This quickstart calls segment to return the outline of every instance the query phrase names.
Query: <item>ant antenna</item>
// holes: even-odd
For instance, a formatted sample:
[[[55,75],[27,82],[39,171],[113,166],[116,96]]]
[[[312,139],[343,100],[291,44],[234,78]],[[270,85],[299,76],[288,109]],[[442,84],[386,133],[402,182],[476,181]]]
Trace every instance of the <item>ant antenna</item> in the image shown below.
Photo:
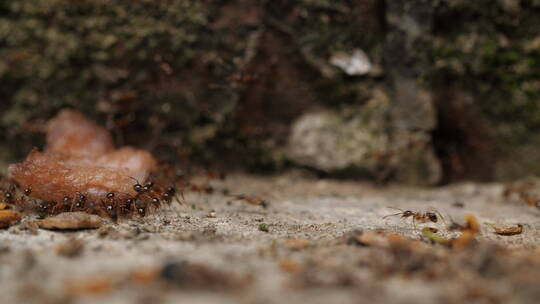
[[[144,187],[142,186],[138,180],[130,176],[127,176],[132,179],[137,183],[134,186],[133,184],[133,189],[138,193],[142,192],[144,191]]]
[[[384,219],[388,217],[395,216],[403,214],[403,212],[399,212],[399,213],[387,215],[382,217]]]
[[[391,216],[396,216],[402,214],[403,214],[404,211],[402,209],[394,207],[387,206],[387,208],[401,211],[399,213],[387,215],[382,217],[384,219]]]

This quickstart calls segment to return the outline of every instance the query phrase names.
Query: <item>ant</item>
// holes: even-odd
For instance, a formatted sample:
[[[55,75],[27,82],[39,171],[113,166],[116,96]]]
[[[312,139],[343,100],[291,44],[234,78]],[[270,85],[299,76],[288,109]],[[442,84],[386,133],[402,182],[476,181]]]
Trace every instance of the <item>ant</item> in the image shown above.
[[[155,184],[151,181],[147,182],[144,186],[143,189],[145,192],[149,192],[152,188],[154,185]]]
[[[125,215],[130,214],[132,211],[132,209],[135,205],[135,199],[131,198],[126,198],[128,199],[125,199],[124,203],[120,205],[119,210],[120,208],[120,214]]]
[[[133,185],[133,189],[137,192],[137,198],[141,196],[141,195],[145,195],[150,198],[152,205],[158,209],[161,205],[161,199],[168,204],[170,204],[175,196],[176,192],[175,188],[171,186],[166,189],[163,194],[156,192],[158,191],[154,186],[154,182],[150,181],[146,182],[146,183],[143,187],[138,180],[132,177],[129,177],[134,180],[137,184]],[[181,193],[181,194],[183,198],[183,193]]]
[[[26,187],[23,191],[24,195],[28,196],[32,193],[32,189],[31,186]]]
[[[110,216],[113,221],[116,221],[117,217],[114,199],[115,198],[115,194],[111,192],[110,192],[106,194],[106,199],[105,201],[101,200],[101,205],[105,208],[105,212]]]
[[[132,179],[137,183],[133,185],[133,189],[138,193],[140,193],[149,192],[154,185],[155,184],[151,181],[147,182],[144,186],[136,179],[130,176],[128,177]]]
[[[101,211],[105,211],[105,212],[112,220],[116,222],[119,216],[126,215],[132,212],[132,207],[135,203],[135,199],[130,197],[122,198],[122,195],[116,195],[112,192],[106,193],[106,200],[101,200]]]
[[[388,217],[401,215],[401,218],[405,218],[412,217],[413,221],[413,225],[416,230],[416,221],[420,222],[421,223],[431,222],[436,223],[438,222],[438,215],[444,222],[444,219],[442,215],[437,211],[431,212],[416,212],[409,210],[402,210],[398,208],[390,207],[387,208],[395,209],[401,211],[398,213],[392,214],[384,216],[383,219]]]
[[[235,199],[238,200],[242,200],[252,205],[262,206],[263,208],[267,208],[269,204],[269,202],[265,200],[258,198],[250,196],[243,194],[240,194],[236,195],[229,195],[231,196]]]
[[[142,217],[146,216],[147,207],[144,201],[139,200],[140,196],[144,195],[150,198],[152,204],[157,208],[160,206],[160,200],[156,196],[160,197],[165,197],[165,201],[169,202],[171,197],[173,197],[175,192],[174,188],[169,187],[167,193],[166,191],[166,196],[162,196],[158,194],[154,191],[152,191],[154,184],[152,181],[147,182],[144,186],[136,179],[130,176],[128,177],[132,179],[136,182],[133,186],[133,190],[138,194],[133,198],[127,198],[122,205],[119,206],[119,210],[121,214],[128,214],[132,212],[132,208],[134,208],[138,215]],[[107,196],[108,199],[114,199],[114,193],[108,193]],[[112,211],[112,206],[110,205],[106,207],[107,212]]]
[[[146,213],[146,210],[147,206],[143,203],[145,202],[142,202],[138,204],[137,203],[135,204],[136,210],[140,217],[145,217]]]
[[[9,190],[4,192],[4,198],[6,203],[9,204],[15,204],[15,196],[13,192],[13,190]]]
[[[162,196],[167,203],[169,203],[173,201],[171,200],[175,197],[176,191],[175,187],[169,186],[166,190],[164,194]]]
[[[183,201],[185,204],[185,198],[183,192],[184,191],[180,191],[180,194],[182,198],[182,201],[179,200],[176,196],[176,189],[174,186],[170,186],[165,189],[165,191],[160,196],[160,198],[164,200],[167,204],[172,204],[170,203],[174,200],[173,199],[181,205],[182,205]]]
[[[86,201],[86,196],[83,194],[79,192],[76,192],[78,196],[77,197],[75,201],[73,202],[72,203],[70,207],[70,211],[73,211],[74,208],[76,208],[76,210],[80,210],[84,208],[84,205]],[[63,199],[66,200],[66,198]]]
[[[148,181],[144,186],[136,179],[130,176],[128,177],[132,179],[137,183],[133,185],[133,189],[137,192],[137,196],[140,196],[138,195],[146,193],[155,194],[153,195],[158,194],[154,191],[151,191],[154,185],[155,184],[151,181]],[[151,195],[148,196],[150,196],[153,198],[155,198]]]
[[[3,198],[4,200],[8,205],[12,205],[16,206],[20,208],[24,208],[25,199],[24,196],[18,195],[20,196],[18,198],[16,194],[17,194],[16,190],[17,186],[16,184],[12,184],[9,190],[5,191],[3,191]]]
[[[40,203],[38,206],[38,212],[42,218],[43,217],[44,217],[53,213],[54,213],[54,211],[57,207],[58,204],[56,202],[52,201],[47,201]]]

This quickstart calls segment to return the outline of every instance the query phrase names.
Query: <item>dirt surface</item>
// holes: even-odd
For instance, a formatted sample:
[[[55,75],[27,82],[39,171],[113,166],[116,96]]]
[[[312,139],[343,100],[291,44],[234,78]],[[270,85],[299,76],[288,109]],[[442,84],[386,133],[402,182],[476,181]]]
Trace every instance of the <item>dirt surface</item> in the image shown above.
[[[318,180],[289,175],[276,177],[230,176],[224,181],[211,181],[217,191],[213,194],[186,193],[186,204],[166,207],[147,217],[106,224],[99,229],[64,232],[43,230],[30,223],[34,218],[27,215],[20,224],[0,231],[0,303],[89,303],[105,301],[109,303],[356,303],[361,300],[383,303],[538,303],[540,296],[537,280],[540,275],[540,213],[539,209],[502,198],[502,184],[461,184],[441,188],[415,189],[392,186],[380,187],[362,183]],[[421,228],[428,226],[438,228],[441,236],[450,238],[459,236],[459,232],[449,232],[446,227],[452,220],[463,224],[465,214],[474,214],[482,229],[470,245],[453,249],[433,242],[422,236]],[[389,207],[422,211],[435,210],[444,216],[436,223],[413,225],[411,218],[382,217],[397,212]],[[232,194],[249,194],[270,201],[268,208],[232,199],[221,192],[225,188]],[[523,233],[512,236],[497,236],[489,225],[500,227],[523,224]]]

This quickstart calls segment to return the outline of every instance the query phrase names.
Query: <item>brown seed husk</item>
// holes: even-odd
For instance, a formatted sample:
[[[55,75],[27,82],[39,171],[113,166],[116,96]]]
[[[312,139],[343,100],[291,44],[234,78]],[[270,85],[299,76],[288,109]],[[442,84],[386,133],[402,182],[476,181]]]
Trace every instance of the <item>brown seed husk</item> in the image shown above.
[[[13,225],[18,223],[20,221],[21,217],[20,213],[10,210],[0,210],[0,228],[6,228]]]
[[[102,226],[103,222],[102,218],[96,215],[89,214],[82,212],[65,212],[52,217],[37,221],[37,225],[42,229],[59,230],[69,230],[90,229],[94,229],[98,228]]]

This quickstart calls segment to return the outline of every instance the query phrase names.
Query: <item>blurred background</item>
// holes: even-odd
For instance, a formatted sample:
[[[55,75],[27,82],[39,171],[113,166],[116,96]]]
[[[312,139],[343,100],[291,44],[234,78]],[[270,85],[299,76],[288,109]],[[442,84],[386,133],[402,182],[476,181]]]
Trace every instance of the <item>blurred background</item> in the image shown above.
[[[436,185],[465,180],[486,181],[509,180],[540,172],[540,0],[431,0],[301,0],[295,1],[267,0],[207,1],[187,0],[30,0],[0,2],[0,168],[23,158],[33,146],[43,146],[43,124],[61,108],[76,108],[111,129],[118,145],[133,145],[151,150],[162,161],[188,163],[231,171],[274,173],[295,170],[326,177],[349,178],[420,185]]]

